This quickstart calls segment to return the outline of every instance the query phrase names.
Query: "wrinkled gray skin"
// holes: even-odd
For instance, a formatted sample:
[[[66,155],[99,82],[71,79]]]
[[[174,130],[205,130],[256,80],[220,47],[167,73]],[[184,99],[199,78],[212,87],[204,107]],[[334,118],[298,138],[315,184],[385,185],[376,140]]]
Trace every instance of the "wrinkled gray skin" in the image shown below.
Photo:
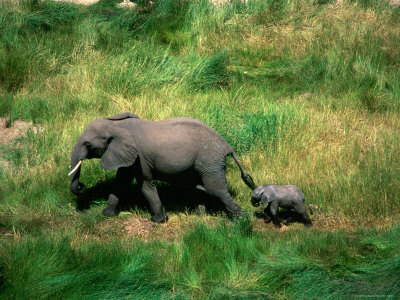
[[[239,167],[242,173],[242,178],[252,190],[255,186],[250,177],[244,173],[232,149],[222,137],[213,129],[200,121],[189,118],[176,118],[158,121],[143,120],[131,113],[123,113],[112,117],[93,121],[83,132],[74,146],[71,156],[71,170],[82,159],[101,158],[101,167],[108,170],[117,169],[115,189],[109,197],[109,205],[102,211],[107,217],[119,214],[118,204],[119,200],[134,178],[135,178],[150,206],[152,211],[152,222],[164,222],[168,220],[167,216],[164,211],[155,186],[152,180],[160,180],[179,186],[198,188],[221,200],[229,212],[236,214],[241,214],[241,207],[235,203],[229,193],[225,173],[225,157],[231,155]],[[83,183],[79,182],[81,166],[71,176],[70,191],[76,195],[81,194],[85,189]]]
[[[306,201],[303,192],[297,187],[293,185],[272,185],[265,185],[259,186],[253,190],[251,200],[252,205],[256,207],[259,206],[260,202],[268,205],[264,211],[264,216],[267,218],[272,218],[275,227],[281,227],[280,221],[278,214],[279,207],[296,211],[301,217],[306,227],[313,225],[312,222],[305,209],[304,203],[307,203],[311,214],[313,213],[311,208]],[[289,220],[285,220],[285,224],[289,224]]]

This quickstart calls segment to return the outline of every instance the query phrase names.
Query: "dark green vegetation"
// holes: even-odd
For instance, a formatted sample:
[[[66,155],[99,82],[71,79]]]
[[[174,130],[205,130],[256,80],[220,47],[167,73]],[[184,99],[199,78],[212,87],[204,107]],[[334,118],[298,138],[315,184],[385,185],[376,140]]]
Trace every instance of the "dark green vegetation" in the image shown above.
[[[358,298],[362,294],[398,298],[400,291],[400,229],[400,117],[400,8],[381,1],[314,1],[310,0],[233,2],[216,8],[206,1],[160,0],[149,6],[143,0],[134,11],[116,8],[115,1],[105,0],[88,7],[49,1],[0,2],[0,115],[11,129],[17,120],[32,121],[39,129],[0,145],[0,298],[215,298]],[[103,171],[96,160],[83,162],[82,181],[91,189],[89,210],[78,211],[75,197],[68,190],[69,153],[79,134],[91,120],[129,110],[145,119],[155,120],[178,116],[189,116],[202,120],[219,131],[233,147],[257,183],[295,184],[303,190],[310,202],[317,205],[314,230],[295,225],[288,232],[269,228],[259,232],[250,202],[250,193],[233,164],[228,166],[228,179],[234,199],[251,214],[248,219],[230,222],[222,213],[211,223],[209,216],[197,217],[182,204],[172,205],[179,198],[192,199],[160,184],[170,222],[180,228],[172,238],[167,235],[148,240],[124,234],[124,223],[133,218],[150,217],[146,206],[136,205],[130,211],[135,215],[107,219],[100,216],[115,172]],[[335,229],[340,224],[343,231],[327,231],[322,228]],[[168,224],[157,227],[160,232],[169,228]]]
[[[399,292],[400,262],[398,251],[400,244],[400,227],[395,227],[387,231],[358,232],[352,235],[342,232],[336,233],[300,230],[291,232],[261,234],[248,232],[245,220],[241,223],[217,226],[215,229],[201,223],[187,231],[179,243],[168,243],[161,241],[144,242],[139,240],[120,242],[115,240],[106,244],[95,240],[77,244],[72,233],[50,236],[43,234],[33,237],[27,237],[2,249],[1,264],[4,284],[2,296],[21,299],[32,298],[95,299],[102,298],[113,299],[126,297],[134,299],[165,298],[191,299],[196,298],[231,299],[274,299],[278,298],[307,299],[317,298],[326,299],[345,299],[372,296],[385,296],[389,299],[397,299]]]

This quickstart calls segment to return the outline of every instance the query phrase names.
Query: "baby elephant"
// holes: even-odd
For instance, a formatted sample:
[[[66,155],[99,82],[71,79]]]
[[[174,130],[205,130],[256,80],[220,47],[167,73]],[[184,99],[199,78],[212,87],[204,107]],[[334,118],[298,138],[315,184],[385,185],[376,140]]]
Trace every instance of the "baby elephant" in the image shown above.
[[[296,211],[301,217],[306,227],[312,226],[312,222],[306,211],[304,204],[306,202],[310,210],[311,215],[313,213],[311,208],[305,200],[305,197],[302,191],[297,187],[293,185],[275,185],[271,184],[269,185],[263,185],[255,188],[252,193],[251,201],[252,205],[256,207],[260,205],[260,202],[264,204],[268,203],[268,205],[264,211],[264,216],[271,219],[271,217],[275,227],[281,227],[280,221],[278,214],[279,207]],[[284,223],[287,224],[290,220],[285,220]]]

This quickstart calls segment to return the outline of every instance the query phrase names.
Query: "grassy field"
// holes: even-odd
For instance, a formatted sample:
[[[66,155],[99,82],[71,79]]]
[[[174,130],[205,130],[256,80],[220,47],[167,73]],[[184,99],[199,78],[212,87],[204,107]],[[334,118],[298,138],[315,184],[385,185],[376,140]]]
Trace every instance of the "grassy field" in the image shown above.
[[[400,8],[377,0],[251,0],[215,7],[206,1],[156,0],[152,6],[141,0],[135,10],[117,9],[115,0],[104,0],[87,7],[62,2],[23,0],[0,2],[0,116],[10,130],[17,121],[33,122],[34,126],[18,138],[0,142],[0,299],[56,298],[77,299],[155,298],[198,299],[344,299],[375,298],[398,299],[400,291]],[[200,196],[159,183],[158,188],[170,222],[161,225],[151,223],[149,209],[132,183],[133,207],[113,219],[101,216],[116,172],[102,170],[98,160],[84,161],[81,179],[89,189],[83,204],[69,192],[69,161],[72,148],[79,135],[92,120],[129,110],[144,119],[156,120],[179,116],[194,117],[212,126],[229,142],[256,183],[296,184],[315,207],[312,230],[297,224],[278,230],[256,218],[250,202],[250,191],[241,180],[239,171],[232,161],[228,161],[227,177],[233,198],[248,212],[248,217],[232,221],[222,211],[197,216],[192,205]]]

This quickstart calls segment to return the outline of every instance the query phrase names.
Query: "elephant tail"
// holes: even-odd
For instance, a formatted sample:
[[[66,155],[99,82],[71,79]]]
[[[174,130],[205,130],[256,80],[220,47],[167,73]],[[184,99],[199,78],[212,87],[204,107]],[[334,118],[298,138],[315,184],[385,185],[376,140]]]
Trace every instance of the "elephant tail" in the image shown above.
[[[306,200],[304,197],[304,201],[307,205],[310,211],[311,216],[313,213],[313,211],[310,205]]]
[[[234,153],[230,153],[235,162],[238,166],[241,172],[241,177],[242,179],[249,188],[253,190],[257,187],[256,186],[251,175],[245,173],[238,159]]]

